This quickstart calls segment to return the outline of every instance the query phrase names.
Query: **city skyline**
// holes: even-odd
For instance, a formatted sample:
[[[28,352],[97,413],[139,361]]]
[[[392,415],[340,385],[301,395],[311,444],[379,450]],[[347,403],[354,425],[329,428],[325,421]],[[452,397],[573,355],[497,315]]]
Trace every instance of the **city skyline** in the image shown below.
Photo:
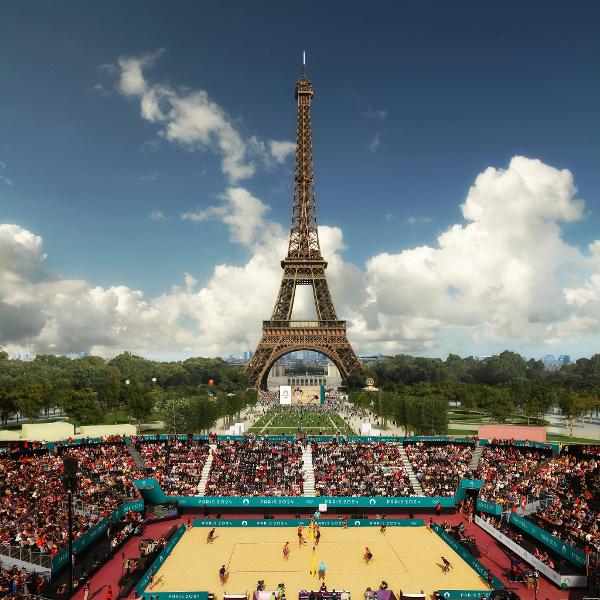
[[[600,176],[597,171],[600,86],[591,74],[600,45],[599,9],[589,3],[506,3],[501,9],[468,2],[460,7],[437,6],[432,14],[425,8],[384,2],[377,12],[350,6],[344,14],[309,2],[310,26],[289,7],[266,2],[262,7],[167,7],[153,3],[93,5],[89,14],[70,2],[51,8],[35,1],[27,10],[14,4],[1,10],[10,26],[0,41],[0,62],[6,89],[0,110],[0,346],[10,353],[91,353],[111,357],[123,350],[162,360],[199,356],[225,356],[253,349],[272,309],[288,241],[294,157],[295,122],[294,87],[306,49],[308,74],[315,89],[312,118],[320,238],[335,305],[359,354],[490,355],[509,349],[526,356],[569,354],[574,359],[600,352]],[[298,296],[296,317],[309,318],[310,297]],[[26,52],[19,51],[24,33],[31,42]]]

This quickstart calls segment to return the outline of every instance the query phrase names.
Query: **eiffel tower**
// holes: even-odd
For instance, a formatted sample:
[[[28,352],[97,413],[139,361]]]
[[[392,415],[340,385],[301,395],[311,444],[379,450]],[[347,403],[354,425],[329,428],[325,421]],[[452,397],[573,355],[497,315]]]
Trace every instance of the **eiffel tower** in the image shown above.
[[[343,379],[363,368],[347,338],[345,321],[338,319],[329,290],[325,273],[327,265],[321,254],[318,233],[315,202],[310,109],[313,96],[313,88],[304,68],[294,90],[297,104],[297,127],[296,160],[291,230],[287,257],[280,263],[284,271],[282,281],[270,321],[263,321],[262,337],[252,358],[245,370],[251,384],[265,388],[269,370],[278,359],[291,352],[301,350],[312,350],[327,356],[338,368]],[[317,321],[297,321],[291,320],[296,288],[299,284],[312,286],[317,317]]]

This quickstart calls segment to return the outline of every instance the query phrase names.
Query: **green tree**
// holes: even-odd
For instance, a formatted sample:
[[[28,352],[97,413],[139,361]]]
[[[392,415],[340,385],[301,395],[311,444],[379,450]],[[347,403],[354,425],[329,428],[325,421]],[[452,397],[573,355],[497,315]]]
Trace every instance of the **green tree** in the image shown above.
[[[14,381],[11,377],[4,375],[0,375],[0,420],[3,427],[5,427],[10,418],[17,413],[18,408],[14,391]]]
[[[102,413],[102,409],[98,401],[98,396],[95,391],[87,390],[71,390],[69,394],[63,400],[62,408],[69,418],[79,424],[97,424],[101,419]]]
[[[134,379],[122,386],[121,402],[127,413],[139,422],[149,417],[152,412],[156,397],[155,391],[145,385],[138,379]]]
[[[573,437],[573,426],[576,421],[591,411],[592,405],[592,398],[572,391],[560,390],[557,395],[558,406],[565,419],[570,430],[570,437]]]
[[[44,412],[46,417],[48,417],[50,410],[62,406],[64,402],[65,398],[67,398],[71,389],[68,381],[64,379],[53,379],[43,386],[43,391],[41,407]]]
[[[16,389],[15,394],[16,402],[20,412],[26,417],[30,419],[37,417],[42,409],[44,388],[41,384],[33,383],[26,383]]]
[[[501,423],[506,422],[514,412],[515,407],[508,389],[499,387],[487,387],[485,393],[483,400],[485,408],[494,422]]]
[[[102,383],[98,393],[99,400],[105,412],[109,413],[113,412],[116,424],[116,413],[119,409],[121,404],[121,377],[120,372],[113,366],[109,367],[107,376],[104,382]]]

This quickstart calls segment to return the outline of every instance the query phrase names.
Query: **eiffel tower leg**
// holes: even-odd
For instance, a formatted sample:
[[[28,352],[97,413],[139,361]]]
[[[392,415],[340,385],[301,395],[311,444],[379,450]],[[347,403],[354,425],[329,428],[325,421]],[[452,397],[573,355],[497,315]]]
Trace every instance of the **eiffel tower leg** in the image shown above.
[[[328,321],[333,321],[337,320],[337,316],[329,290],[327,281],[323,272],[322,278],[314,277],[312,282],[314,299],[317,313],[319,320]]]
[[[272,320],[283,321],[290,321],[294,302],[296,286],[296,282],[294,278],[289,277],[289,273],[285,272],[282,281],[273,311]]]

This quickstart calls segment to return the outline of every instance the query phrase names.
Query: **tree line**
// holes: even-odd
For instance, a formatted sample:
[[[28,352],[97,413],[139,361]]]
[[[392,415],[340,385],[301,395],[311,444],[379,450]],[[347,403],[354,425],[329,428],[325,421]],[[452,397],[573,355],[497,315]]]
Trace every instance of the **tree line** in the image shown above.
[[[378,415],[382,421],[385,428],[390,420],[404,428],[405,435],[445,435],[448,430],[448,403],[446,399],[439,395],[427,393],[420,395],[416,389],[410,394],[400,394],[396,392],[386,391],[375,392],[371,391],[354,391],[349,394],[349,401],[359,408],[361,412],[370,411]]]
[[[528,423],[538,421],[553,407],[558,407],[570,426],[578,419],[587,414],[600,411],[600,354],[578,360],[555,371],[546,371],[541,361],[526,360],[514,352],[507,351],[480,361],[472,357],[462,358],[451,353],[446,360],[402,355],[387,357],[348,379],[351,399],[360,405],[369,399],[359,393],[367,377],[372,377],[382,392],[380,400],[371,399],[373,412],[385,419],[408,410],[402,407],[403,402],[426,403],[435,399],[447,405],[460,405],[461,409],[473,413],[485,413],[495,422],[502,423],[508,421],[516,414],[521,415]],[[414,431],[422,426],[418,423],[409,422]],[[439,424],[436,434],[444,433],[443,424]]]
[[[77,424],[94,424],[106,421],[106,414],[120,415],[121,419],[140,422],[151,417],[163,420],[168,428],[182,432],[207,429],[213,426],[217,419],[224,417],[231,419],[249,404],[256,402],[256,391],[250,389],[242,366],[225,363],[222,359],[192,358],[184,361],[170,362],[153,361],[125,352],[110,360],[94,356],[86,356],[75,360],[53,355],[39,355],[31,362],[10,360],[5,352],[0,352],[0,420],[3,426],[18,416],[30,419],[40,416],[49,416],[56,407]]]
[[[49,414],[55,408],[59,408],[77,424],[105,422],[107,414],[123,416],[140,422],[150,417],[162,419],[170,431],[207,430],[220,418],[233,419],[243,408],[256,402],[256,391],[249,389],[243,366],[229,364],[220,359],[198,358],[168,362],[153,361],[125,352],[110,360],[89,355],[75,360],[53,355],[40,355],[30,362],[10,360],[5,352],[0,351],[0,421],[4,426],[18,414],[26,418]],[[354,402],[362,406],[367,400],[359,395],[367,377],[372,377],[383,393],[372,399],[370,408],[384,420],[391,419],[423,434],[439,434],[446,431],[448,405],[460,403],[461,409],[474,413],[486,413],[495,422],[505,422],[517,413],[529,422],[538,420],[552,407],[558,407],[570,423],[586,414],[600,410],[600,354],[578,360],[555,371],[545,371],[542,361],[526,360],[514,352],[505,352],[482,360],[450,354],[446,360],[405,355],[389,356],[350,377],[346,383]]]

